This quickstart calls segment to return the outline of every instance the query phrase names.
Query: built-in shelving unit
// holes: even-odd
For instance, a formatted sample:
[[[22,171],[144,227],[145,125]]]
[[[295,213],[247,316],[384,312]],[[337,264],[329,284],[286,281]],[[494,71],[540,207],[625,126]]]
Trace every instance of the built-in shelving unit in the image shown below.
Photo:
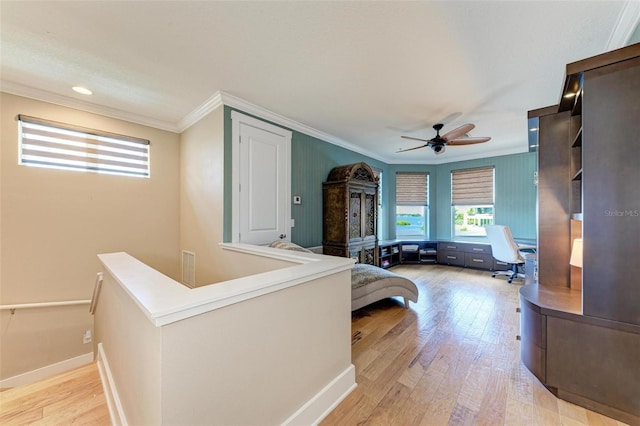
[[[437,243],[433,242],[434,243],[427,243],[424,247],[420,249],[419,254],[419,260],[421,264],[433,264],[437,263]]]
[[[582,182],[581,184],[583,170],[582,163],[582,147],[583,127],[582,122],[583,74],[579,72],[579,76],[576,79],[578,85],[570,90],[575,90],[574,103],[571,108],[570,128],[571,140],[571,148],[570,167],[572,180],[571,187],[571,214],[581,213],[582,209]],[[576,238],[572,236],[572,239]]]
[[[398,264],[401,262],[401,243],[397,241],[380,241],[379,244],[379,259],[378,264],[381,268],[385,268],[385,269]]]
[[[636,166],[640,153],[640,144],[633,143],[640,131],[637,109],[640,90],[640,43],[566,65],[564,89],[558,105],[531,111],[528,118],[539,117],[538,198],[538,284],[525,285],[520,290],[521,332],[521,357],[523,362],[549,390],[558,397],[630,424],[640,424],[640,310],[637,278],[640,274],[640,266],[628,260],[629,254],[637,251],[640,222],[638,203],[640,196],[640,169]],[[570,254],[577,238],[582,238],[580,267],[569,266]]]

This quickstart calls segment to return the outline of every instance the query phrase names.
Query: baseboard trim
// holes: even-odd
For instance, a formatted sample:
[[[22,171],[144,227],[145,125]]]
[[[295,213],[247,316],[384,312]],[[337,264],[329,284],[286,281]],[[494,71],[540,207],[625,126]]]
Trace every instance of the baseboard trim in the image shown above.
[[[5,379],[0,381],[0,388],[11,388],[24,385],[27,385],[70,370],[92,362],[94,359],[94,354],[91,352],[79,356],[62,361],[24,373]]]
[[[113,379],[109,364],[103,349],[102,343],[98,343],[97,365],[101,379],[103,389],[109,412],[112,425],[117,426],[124,426],[128,425],[118,392]]]
[[[357,385],[355,379],[355,368],[352,364],[334,379],[301,407],[296,412],[283,422],[283,425],[317,425],[323,419],[343,400],[355,389]]]
[[[640,417],[635,413],[626,412],[619,409],[574,393],[560,389],[557,389],[557,397],[561,399],[612,418],[619,421],[632,425],[640,425]]]

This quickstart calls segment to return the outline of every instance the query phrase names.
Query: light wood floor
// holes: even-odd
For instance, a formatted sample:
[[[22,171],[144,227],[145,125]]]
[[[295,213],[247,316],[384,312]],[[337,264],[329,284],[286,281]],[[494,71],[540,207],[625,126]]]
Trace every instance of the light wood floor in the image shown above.
[[[92,363],[35,383],[6,390],[0,393],[0,425],[110,425],[110,419],[96,363]]]
[[[617,421],[558,399],[545,389],[520,362],[518,340],[519,319],[516,311],[519,285],[510,285],[502,278],[492,279],[488,272],[440,266],[395,266],[394,271],[413,279],[420,289],[420,300],[407,311],[399,301],[391,299],[373,304],[354,313],[352,323],[352,361],[356,368],[358,387],[323,421],[322,425],[528,425],[623,425]],[[71,424],[109,425],[109,418],[97,368],[94,363],[31,385],[0,392],[0,425],[32,424],[63,425]]]
[[[492,279],[489,272],[441,266],[401,265],[391,270],[410,278],[418,285],[420,292],[419,302],[406,311],[400,301],[386,300],[354,312],[352,323],[352,361],[356,368],[357,388],[323,421],[322,425],[504,425],[622,425],[622,423],[556,398],[522,364],[519,357],[519,320],[517,310],[519,285],[506,283],[504,277]]]

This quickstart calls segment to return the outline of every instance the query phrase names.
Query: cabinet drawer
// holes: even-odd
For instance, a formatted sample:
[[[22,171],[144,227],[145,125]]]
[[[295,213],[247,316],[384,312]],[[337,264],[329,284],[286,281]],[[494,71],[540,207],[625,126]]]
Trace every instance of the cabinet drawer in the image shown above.
[[[466,244],[464,247],[464,251],[466,252],[478,254],[491,254],[491,247],[490,245],[482,244]]]
[[[467,267],[483,269],[490,270],[493,266],[493,256],[486,254],[480,254],[470,253],[466,252],[465,255],[465,266]]]
[[[457,244],[452,242],[442,242],[438,243],[438,250],[441,251],[455,251],[462,250],[460,246],[460,245]]]
[[[535,345],[542,348],[546,348],[546,315],[543,315],[532,308],[531,305],[526,302],[521,300],[520,303],[521,312],[520,325],[520,334],[523,342],[530,342]]]
[[[438,254],[437,257],[438,263],[451,265],[464,266],[464,253],[462,252],[448,251],[444,251],[438,250]]]
[[[527,368],[543,383],[546,383],[546,349],[537,346],[532,342],[522,338],[520,345],[520,353],[522,361]]]

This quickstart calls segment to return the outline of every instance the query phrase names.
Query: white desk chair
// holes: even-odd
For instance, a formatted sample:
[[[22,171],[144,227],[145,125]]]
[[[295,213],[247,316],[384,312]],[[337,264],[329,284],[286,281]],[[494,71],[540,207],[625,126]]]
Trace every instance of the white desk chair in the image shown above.
[[[525,261],[523,255],[522,250],[531,250],[535,251],[535,246],[525,245],[518,245],[514,240],[509,227],[502,225],[489,225],[485,227],[488,239],[491,245],[493,257],[498,260],[509,264],[510,270],[493,271],[492,276],[501,275],[508,275],[507,280],[510,284],[515,277],[524,278],[524,274],[518,272],[518,267],[524,265]]]

